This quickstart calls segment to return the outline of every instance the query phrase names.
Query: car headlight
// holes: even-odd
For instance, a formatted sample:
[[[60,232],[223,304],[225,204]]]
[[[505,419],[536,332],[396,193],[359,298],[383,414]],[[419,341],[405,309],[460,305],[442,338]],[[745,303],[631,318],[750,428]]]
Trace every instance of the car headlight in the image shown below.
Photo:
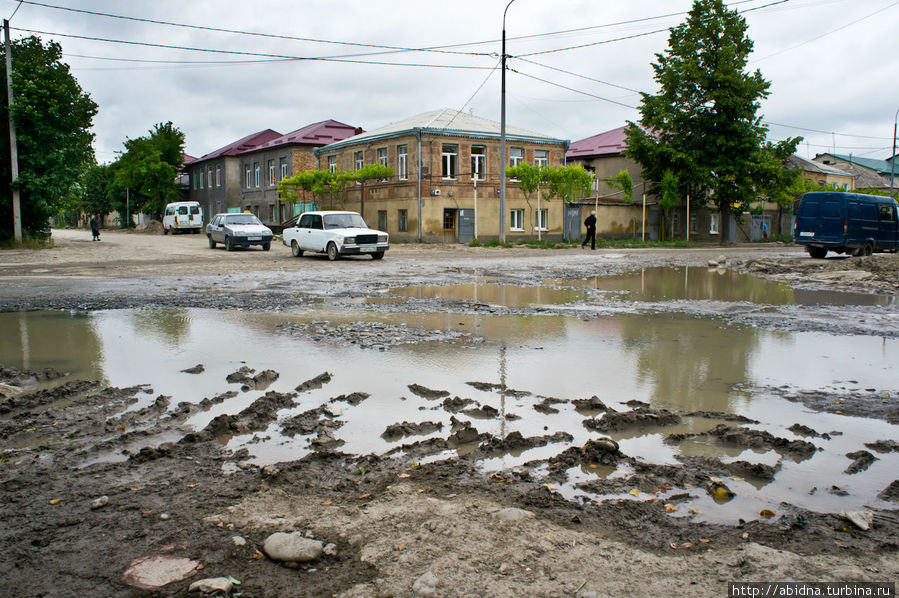
[[[381,243],[387,243],[388,241],[388,235],[378,235],[378,242]]]
[[[356,238],[354,237],[347,237],[345,238],[344,239],[344,243],[345,245],[356,244]]]

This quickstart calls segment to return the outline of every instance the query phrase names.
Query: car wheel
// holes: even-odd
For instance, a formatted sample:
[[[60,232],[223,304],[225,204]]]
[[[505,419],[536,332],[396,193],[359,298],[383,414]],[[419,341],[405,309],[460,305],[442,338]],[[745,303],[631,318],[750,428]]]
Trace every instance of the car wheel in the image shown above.
[[[826,255],[827,249],[819,247],[807,246],[807,250],[810,256],[815,259],[823,259]]]
[[[208,240],[210,249],[215,249],[216,247],[216,243],[213,239],[211,235],[208,235]]]
[[[262,244],[262,247],[263,251],[269,251],[270,249],[270,243],[271,242]]]
[[[291,243],[291,252],[294,257],[302,257],[303,251],[294,239]]]
[[[332,242],[330,242],[327,247],[327,253],[328,259],[332,261],[336,260],[339,256],[338,250],[336,244]]]
[[[164,225],[163,227],[163,235],[167,235],[168,234],[168,230]]]
[[[873,253],[873,245],[870,243],[866,243],[862,249],[861,254],[863,256],[871,256]]]
[[[382,251],[378,251],[380,252],[376,252],[372,253],[372,259],[375,260],[379,260],[383,258],[384,256],[384,252]]]
[[[226,251],[233,251],[234,247],[231,240],[230,236],[225,236],[225,247]]]

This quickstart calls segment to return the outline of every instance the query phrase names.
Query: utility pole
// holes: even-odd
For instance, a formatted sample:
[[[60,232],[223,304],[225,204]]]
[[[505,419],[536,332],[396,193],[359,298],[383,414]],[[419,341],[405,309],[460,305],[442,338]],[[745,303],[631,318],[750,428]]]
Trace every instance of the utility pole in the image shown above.
[[[897,144],[897,123],[899,123],[899,110],[897,110],[895,119],[894,120],[894,125],[893,146],[891,160],[890,192],[890,197],[894,197],[893,196],[895,173],[896,150]]]
[[[508,9],[515,0],[510,0],[506,6],[503,16],[501,53],[501,120],[500,143],[500,195],[499,218],[499,237],[501,242],[505,242],[506,238],[505,229],[505,215],[506,181],[505,169],[507,160],[506,155],[506,60],[506,35],[505,20]]]
[[[22,225],[20,195],[16,184],[19,179],[16,135],[15,124],[12,110],[13,100],[11,46],[9,27],[9,21],[4,19],[3,23],[5,39],[5,54],[9,128],[11,163],[11,184],[14,225],[14,237],[16,242],[22,243]]]

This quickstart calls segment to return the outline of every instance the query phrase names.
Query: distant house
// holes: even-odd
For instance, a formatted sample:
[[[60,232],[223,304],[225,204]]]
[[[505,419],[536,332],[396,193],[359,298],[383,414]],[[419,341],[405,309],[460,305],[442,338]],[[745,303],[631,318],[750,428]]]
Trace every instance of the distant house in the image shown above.
[[[848,191],[856,189],[856,179],[860,176],[825,164],[802,158],[796,154],[788,157],[784,164],[787,169],[799,171],[802,178],[818,184],[823,187],[830,185]]]
[[[217,213],[231,211],[251,211],[267,224],[277,225],[295,215],[292,207],[278,198],[277,185],[282,179],[315,167],[314,148],[360,133],[361,129],[332,120],[327,120],[309,125],[285,135],[271,129],[256,132],[200,157],[184,167],[190,178],[187,199],[201,202],[206,222]]]
[[[454,243],[466,243],[473,239],[486,240],[499,238],[499,191],[505,166],[525,162],[532,164],[558,166],[564,163],[568,142],[510,126],[506,128],[506,156],[500,157],[500,123],[449,109],[428,112],[316,149],[319,170],[354,172],[369,163],[392,167],[394,175],[392,179],[351,186],[326,202],[327,207],[359,211],[370,225],[391,233],[391,239]],[[506,236],[511,240],[541,237],[562,238],[566,208],[559,199],[539,201],[537,197],[526,198],[513,182],[507,183],[505,220]]]
[[[891,164],[890,160],[884,160],[829,153],[823,153],[816,156],[813,160],[814,162],[835,168],[855,176],[855,188],[873,188],[888,191],[890,187],[890,174]]]

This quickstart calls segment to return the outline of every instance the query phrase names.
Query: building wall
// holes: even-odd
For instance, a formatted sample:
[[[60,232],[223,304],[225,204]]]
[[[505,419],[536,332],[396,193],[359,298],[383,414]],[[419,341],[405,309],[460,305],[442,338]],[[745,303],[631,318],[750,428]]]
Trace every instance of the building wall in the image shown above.
[[[317,169],[317,163],[313,146],[294,146],[268,148],[242,154],[239,159],[237,185],[239,192],[239,201],[234,205],[244,211],[249,211],[257,215],[266,225],[277,226],[294,216],[294,208],[290,203],[279,200],[278,185],[283,178],[288,178],[297,173]],[[250,169],[250,184],[247,186],[247,168]],[[259,169],[258,183],[256,176],[257,165]],[[286,167],[286,171],[282,173],[282,162]],[[274,166],[273,177],[269,167]]]
[[[459,210],[475,210],[477,238],[484,241],[500,237],[499,220],[500,161],[498,140],[451,136],[421,135],[421,240],[427,242],[458,242]],[[364,165],[378,163],[378,150],[386,150],[387,165],[394,170],[394,176],[386,181],[372,181],[346,188],[338,198],[326,198],[321,201],[321,208],[359,211],[370,226],[379,227],[379,211],[386,216],[387,230],[395,240],[417,240],[419,233],[419,141],[415,135],[407,134],[384,140],[366,141],[328,151],[327,147],[318,152],[319,168],[327,170],[332,162],[337,171],[355,171],[355,152],[362,152]],[[508,182],[506,192],[506,237],[510,240],[544,237],[561,238],[563,209],[561,200],[540,201],[540,208],[547,210],[547,230],[535,231],[537,195],[526,199],[514,182]],[[535,151],[547,151],[549,164],[555,167],[563,164],[565,147],[561,144],[520,143],[507,141],[507,152],[510,156],[513,148],[521,148],[526,163],[535,164]],[[486,174],[481,181],[472,179],[472,146],[484,147],[486,159]],[[444,178],[442,149],[445,143],[457,146],[455,178]],[[398,147],[407,146],[406,177],[402,180],[398,162]],[[511,230],[512,210],[521,210],[522,230]],[[400,230],[399,210],[406,210],[406,230]]]
[[[638,163],[621,155],[610,155],[590,158],[573,158],[569,160],[569,164],[580,164],[586,169],[594,173],[595,179],[592,197],[623,199],[623,193],[606,182],[623,170],[629,171],[633,184],[633,198],[635,202],[641,202],[644,191],[652,184],[643,178],[642,169]],[[647,202],[656,203],[656,196],[647,196]]]

